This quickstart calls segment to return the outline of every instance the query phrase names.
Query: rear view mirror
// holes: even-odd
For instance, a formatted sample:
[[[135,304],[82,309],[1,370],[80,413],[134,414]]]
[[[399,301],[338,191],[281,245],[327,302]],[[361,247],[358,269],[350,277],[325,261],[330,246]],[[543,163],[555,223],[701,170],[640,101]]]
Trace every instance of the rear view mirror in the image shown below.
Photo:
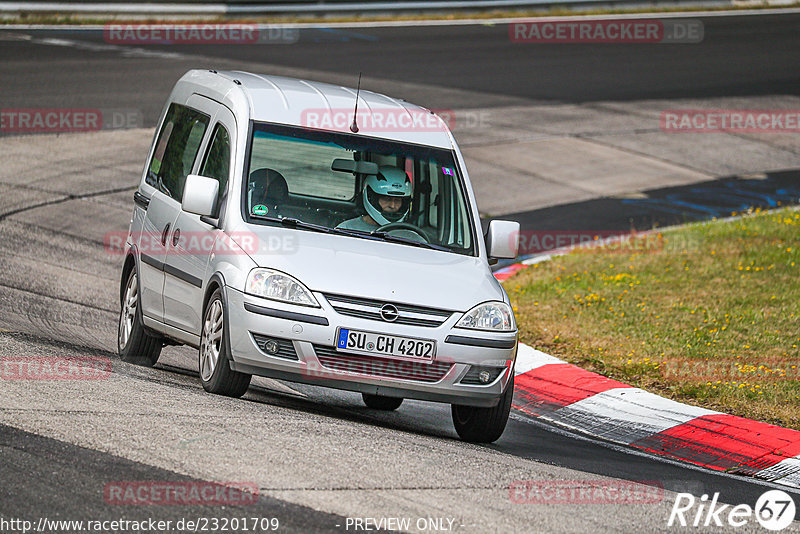
[[[346,159],[338,158],[333,160],[331,167],[332,170],[340,172],[350,172],[356,174],[363,174],[372,175],[377,174],[379,168],[377,164],[373,162],[348,160]]]
[[[520,226],[518,222],[499,220],[494,220],[490,222],[487,232],[486,243],[489,258],[508,259],[514,259],[518,255]]]
[[[215,211],[215,206],[218,194],[219,182],[214,179],[197,175],[189,175],[186,180],[184,190],[182,202],[182,209],[187,212],[202,216],[213,216]]]

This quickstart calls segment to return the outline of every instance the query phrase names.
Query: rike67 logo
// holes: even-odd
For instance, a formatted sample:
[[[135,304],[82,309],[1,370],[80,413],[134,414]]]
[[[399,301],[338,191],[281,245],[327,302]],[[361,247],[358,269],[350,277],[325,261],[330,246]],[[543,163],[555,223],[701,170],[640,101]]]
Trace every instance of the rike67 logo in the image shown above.
[[[795,503],[791,496],[782,490],[769,490],[760,496],[753,507],[746,504],[732,505],[719,503],[720,492],[714,493],[710,500],[707,494],[702,495],[699,499],[689,493],[678,493],[668,520],[668,526],[689,527],[720,527],[727,526],[736,528],[748,525],[754,517],[762,527],[771,531],[779,531],[788,527],[795,518],[796,510]]]

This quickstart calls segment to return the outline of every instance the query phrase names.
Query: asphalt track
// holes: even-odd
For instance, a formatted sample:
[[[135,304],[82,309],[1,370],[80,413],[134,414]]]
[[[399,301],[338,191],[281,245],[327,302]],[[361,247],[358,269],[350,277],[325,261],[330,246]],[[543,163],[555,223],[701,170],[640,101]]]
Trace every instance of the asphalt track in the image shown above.
[[[105,42],[101,31],[20,31],[38,38],[76,40],[85,46],[32,46],[26,41],[4,40],[0,52],[3,76],[0,98],[4,107],[37,106],[65,106],[105,108],[133,108],[142,111],[145,126],[154,126],[165,97],[176,79],[190,68],[234,68],[259,64],[308,71],[329,82],[355,85],[359,72],[363,72],[365,87],[436,108],[469,108],[498,106],[513,103],[574,103],[725,96],[800,95],[800,51],[796,38],[800,14],[702,18],[705,39],[700,44],[617,44],[600,46],[588,44],[524,44],[510,42],[507,25],[301,29],[294,44],[236,45],[143,45],[123,54]],[[148,57],[145,53],[180,54],[204,59]]]
[[[385,414],[364,408],[355,394],[260,380],[241,401],[205,395],[198,383],[192,350],[168,348],[156,370],[125,365],[114,356],[119,259],[101,249],[104,232],[127,229],[131,195],[149,139],[147,130],[37,138],[3,139],[0,210],[0,348],[3,355],[111,357],[114,368],[110,379],[89,384],[0,382],[0,517],[85,519],[151,517],[232,516],[241,510],[227,507],[120,507],[104,503],[101,490],[108,482],[123,480],[235,480],[256,482],[262,497],[246,514],[279,517],[286,532],[345,531],[344,517],[453,517],[460,532],[503,532],[672,531],[666,525],[675,490],[698,494],[720,492],[721,502],[752,504],[767,487],[754,481],[666,462],[580,438],[515,415],[497,444],[481,447],[460,443],[450,425],[448,407],[408,401],[397,413]],[[706,39],[702,45],[525,47],[509,44],[505,27],[485,26],[304,31],[295,46],[144,47],[138,52],[104,47],[101,35],[3,31],[0,49],[1,107],[74,107],[140,110],[143,126],[151,127],[174,80],[190,67],[251,68],[260,64],[319,79],[352,85],[353,72],[363,71],[372,88],[437,107],[470,108],[531,104],[709,96],[798,95],[800,48],[795,41],[800,16],[705,19]],[[657,504],[561,505],[513,504],[507,487],[516,480],[569,481],[576,486],[604,478],[660,482],[669,492]],[[39,42],[35,39],[62,39],[61,44]]]

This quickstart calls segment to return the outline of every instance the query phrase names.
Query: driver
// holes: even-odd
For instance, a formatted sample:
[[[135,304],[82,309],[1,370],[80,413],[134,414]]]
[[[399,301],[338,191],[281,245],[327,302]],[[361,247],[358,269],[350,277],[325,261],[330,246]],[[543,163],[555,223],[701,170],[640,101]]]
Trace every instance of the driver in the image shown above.
[[[362,197],[366,214],[343,222],[336,227],[338,228],[370,232],[390,223],[401,222],[406,218],[409,213],[412,195],[412,183],[405,172],[395,167],[387,166],[381,166],[377,174],[368,176],[365,182]]]

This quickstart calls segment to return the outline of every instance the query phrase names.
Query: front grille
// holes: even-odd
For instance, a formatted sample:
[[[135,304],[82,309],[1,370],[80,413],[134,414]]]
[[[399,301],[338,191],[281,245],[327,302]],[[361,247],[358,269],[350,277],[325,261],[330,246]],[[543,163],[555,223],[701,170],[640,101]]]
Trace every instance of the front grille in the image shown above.
[[[471,366],[469,370],[460,381],[460,384],[485,386],[494,382],[505,368],[503,367],[493,367]],[[489,381],[484,383],[479,380],[479,374],[483,371],[488,371],[490,376]]]
[[[436,362],[426,363],[350,354],[339,352],[333,347],[318,345],[314,345],[314,350],[322,366],[335,371],[353,373],[364,375],[432,383],[441,380],[452,367],[452,363],[446,362]]]
[[[393,323],[398,324],[428,327],[438,327],[450,317],[452,312],[446,310],[429,308],[404,304],[390,303],[373,299],[336,295],[324,295],[336,312],[345,315],[385,322],[380,313],[381,308],[386,304],[391,304],[397,308],[399,315]]]
[[[265,335],[257,334],[251,332],[254,341],[261,351],[265,354],[269,356],[298,361],[299,359],[293,345],[291,340],[266,336]],[[265,347],[267,342],[274,339],[278,344],[278,351],[274,353],[267,352]]]

